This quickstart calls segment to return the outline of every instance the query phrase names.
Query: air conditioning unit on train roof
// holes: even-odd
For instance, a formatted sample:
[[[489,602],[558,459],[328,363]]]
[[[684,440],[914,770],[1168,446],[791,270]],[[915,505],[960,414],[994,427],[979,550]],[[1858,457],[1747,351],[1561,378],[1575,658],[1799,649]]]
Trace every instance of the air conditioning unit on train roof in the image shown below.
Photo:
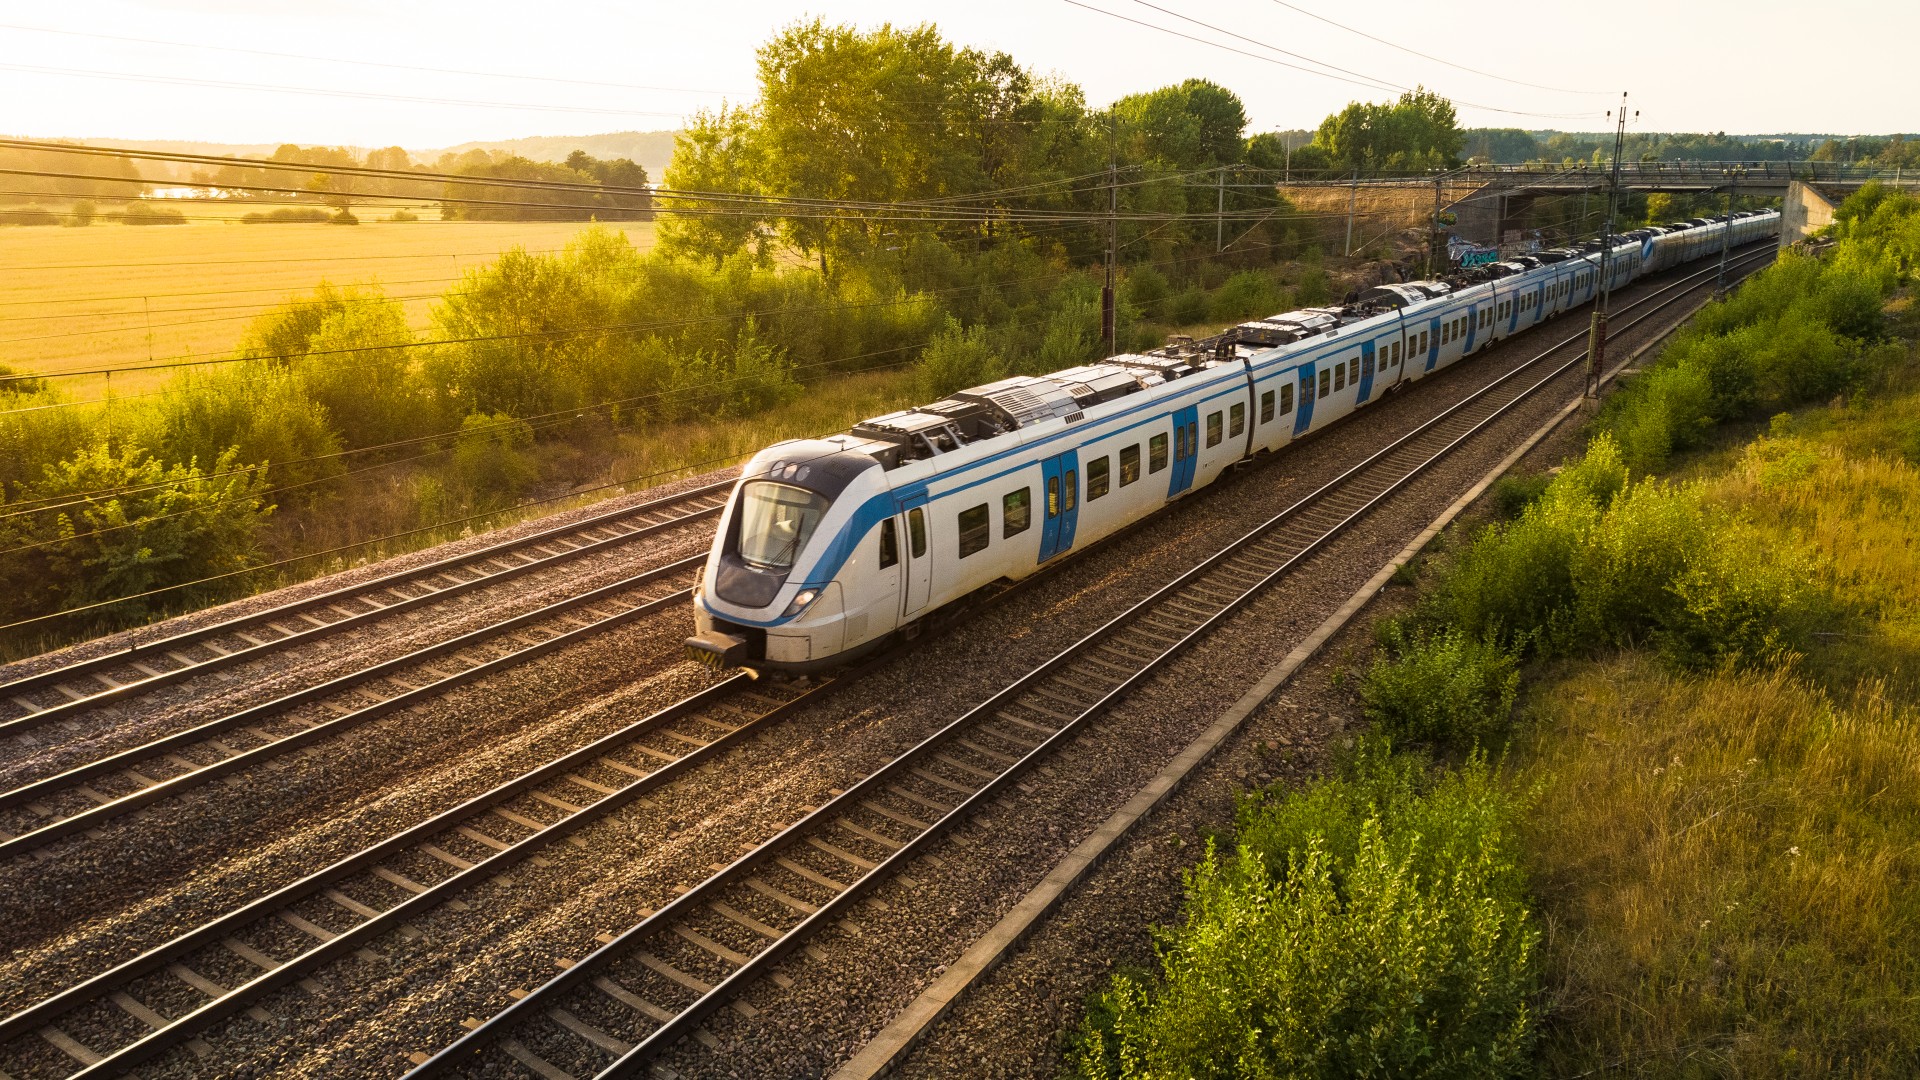
[[[1015,376],[992,383],[960,391],[952,395],[955,400],[983,403],[1002,415],[1012,427],[1026,427],[1044,420],[1080,411],[1082,407],[1068,388],[1049,379],[1026,376]]]

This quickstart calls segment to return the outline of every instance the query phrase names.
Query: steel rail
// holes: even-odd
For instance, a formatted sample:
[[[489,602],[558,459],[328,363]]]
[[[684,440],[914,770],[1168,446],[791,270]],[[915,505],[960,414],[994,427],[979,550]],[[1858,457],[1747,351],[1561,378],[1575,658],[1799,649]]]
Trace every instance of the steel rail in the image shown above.
[[[1131,691],[1411,481],[1585,360],[1585,350],[1503,401],[1493,395],[1566,347],[1584,341],[1584,333],[1568,337],[1485,385],[1250,531],[804,817],[485,1021],[408,1073],[408,1080],[437,1076],[496,1041],[529,1068],[549,1077],[565,1073],[510,1036],[510,1029],[543,1015],[567,1018],[562,1025],[581,1034],[584,1022],[561,1009],[560,998],[590,982],[658,1027],[634,1043],[590,1027],[586,1041],[618,1057],[596,1077],[635,1076],[651,1059],[683,1037],[796,948],[812,931],[842,918],[853,904],[957,824],[979,812],[1015,780]],[[834,894],[802,915],[800,922],[732,962],[694,927],[693,917],[739,885],[811,840],[853,881],[841,884],[818,872],[796,873]],[[667,1012],[617,983],[607,971],[647,941],[671,930],[687,941],[706,940],[704,961],[726,960],[734,969],[662,1021],[653,1014]],[[1259,574],[1231,566],[1234,560],[1327,503],[1374,468],[1435,433],[1445,441],[1407,466],[1395,466],[1387,483],[1355,506],[1335,509],[1334,519]],[[890,851],[870,861],[831,843],[821,849],[820,838],[916,779],[935,780],[904,809],[885,814],[890,829],[919,826],[910,840],[894,840],[854,824],[833,836],[837,844],[853,847],[862,838]],[[1162,641],[1128,673],[1099,687],[1100,672],[1075,668],[1079,684],[1049,681],[1143,622],[1162,630],[1146,637]],[[1004,753],[997,774],[986,771],[994,762],[984,753],[971,754],[971,765],[947,757],[948,772],[929,776],[944,750],[982,733],[1019,753]],[[1665,285],[1632,306],[1672,294],[1620,328],[1629,329],[1702,287],[1709,269]],[[1214,610],[1186,623],[1146,623],[1177,599],[1190,611],[1202,603]],[[931,822],[909,823],[913,804],[935,806],[950,792],[969,792]],[[1011,722],[1045,735],[1035,744],[1009,739],[987,721]],[[1242,578],[1226,596],[1208,603],[1197,586],[1217,588],[1211,577]],[[1077,699],[1070,687],[1096,684],[1094,701]],[[1044,694],[1048,704],[1035,709],[1024,701],[1033,690]],[[648,953],[647,969],[660,973],[661,957]],[[1471,407],[1497,402],[1475,419]],[[1060,721],[1058,728],[1043,728],[1049,713]],[[1019,719],[1009,710],[1025,707],[1031,715]]]
[[[717,725],[702,714],[757,686],[753,678],[741,673],[468,800],[421,823],[143,953],[103,973],[0,1021],[0,1042],[37,1032],[63,1015],[114,994],[131,983],[377,866],[382,860],[449,833],[492,809],[556,781],[567,781],[564,803],[586,796],[585,805],[377,913],[358,912],[364,919],[345,931],[323,938],[315,945],[128,1044],[87,1063],[73,1078],[119,1075],[192,1037],[206,1026],[250,1008],[262,998],[334,960],[404,926],[407,920],[536,855],[538,851],[706,764],[786,716],[833,693],[846,679],[835,679],[783,700],[763,700],[767,706],[699,747],[647,772],[619,762],[611,769],[628,781],[613,789],[569,774],[584,767],[613,760],[611,756],[648,734],[664,731],[687,717]]]
[[[733,486],[731,479],[652,500],[438,560],[205,626],[136,643],[115,651],[0,684],[0,697],[24,708],[22,695],[80,679],[82,688],[109,684],[103,689],[0,721],[0,736],[26,732],[89,709],[239,663],[254,660],[285,647],[312,642],[418,606],[544,569],[717,515],[725,501],[610,537],[596,538],[561,551],[451,584],[426,585],[422,581],[459,569],[476,573],[472,565],[561,540],[566,536],[611,527],[620,520],[657,513],[671,506],[722,495]],[[349,600],[378,605],[326,623],[303,627],[290,632],[269,624]],[[208,647],[207,640],[248,630],[277,631],[281,636],[235,649]],[[366,596],[408,584],[428,591],[403,599],[372,600]],[[138,664],[142,677],[122,682],[103,678],[101,673]],[[168,654],[196,645],[214,656],[188,663]],[[163,659],[182,666],[154,673],[143,671],[147,661]]]
[[[460,670],[417,686],[405,682],[399,693],[237,753],[227,753],[223,758],[0,841],[0,859],[27,852],[186,789],[337,734],[395,710],[412,705],[624,623],[686,601],[691,587],[637,604]],[[1,793],[0,809],[14,807],[185,746],[203,743],[220,733],[252,724],[269,716],[336,694],[427,660],[459,652],[668,577],[698,571],[707,560],[704,554],[673,562],[335,679]]]

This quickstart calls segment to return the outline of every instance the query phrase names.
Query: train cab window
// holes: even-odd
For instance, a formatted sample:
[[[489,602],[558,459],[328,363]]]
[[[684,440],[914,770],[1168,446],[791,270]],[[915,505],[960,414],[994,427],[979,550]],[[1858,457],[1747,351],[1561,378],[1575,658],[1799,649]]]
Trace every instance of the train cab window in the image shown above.
[[[879,528],[879,546],[878,567],[885,568],[896,565],[899,559],[897,534],[893,518],[888,518],[881,522]]]
[[[1140,451],[1138,443],[1124,448],[1119,453],[1119,483],[1123,487],[1137,481],[1140,475]]]
[[[1331,372],[1326,369],[1321,369],[1318,374],[1318,397],[1325,398],[1331,391]]]
[[[1067,470],[1064,475],[1063,494],[1063,505],[1065,511],[1073,511],[1076,505],[1078,488],[1077,477],[1077,470]]]
[[[1222,442],[1222,412],[1214,411],[1207,416],[1207,437],[1206,446],[1212,447]]]
[[[1003,537],[1011,537],[1027,530],[1031,523],[1031,499],[1030,488],[1024,487],[1016,491],[1006,494],[1003,498]]]
[[[1262,393],[1261,402],[1260,423],[1267,423],[1272,421],[1275,416],[1276,393],[1272,389]]]
[[[1280,398],[1279,413],[1286,414],[1293,411],[1293,388],[1291,384],[1284,384],[1280,390]]]
[[[803,550],[830,506],[828,499],[816,493],[791,485],[762,480],[749,482],[741,489],[738,555],[747,562],[760,569],[785,570],[792,567],[797,556]]]
[[[1344,364],[1335,364],[1332,369],[1333,379],[1333,391],[1338,391],[1343,390],[1346,384],[1346,368]]]
[[[1245,431],[1245,403],[1235,403],[1230,406],[1229,413],[1229,435],[1237,437]]]
[[[1156,473],[1165,469],[1168,464],[1168,436],[1165,434],[1153,435],[1149,440],[1149,473]]]
[[[987,548],[989,543],[990,519],[988,504],[981,504],[958,513],[959,557],[964,558]]]
[[[908,527],[910,554],[915,558],[925,557],[927,550],[927,541],[924,509],[914,508],[908,512]]]
[[[1091,501],[1104,496],[1110,489],[1110,459],[1104,455],[1088,462],[1087,498]]]

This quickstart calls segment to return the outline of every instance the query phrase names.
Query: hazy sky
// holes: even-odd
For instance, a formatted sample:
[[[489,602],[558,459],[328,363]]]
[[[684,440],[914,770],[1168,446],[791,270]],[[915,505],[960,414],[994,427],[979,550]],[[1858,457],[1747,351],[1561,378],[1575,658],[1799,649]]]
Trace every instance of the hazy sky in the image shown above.
[[[712,0],[697,3],[453,0],[154,0],[131,2],[0,0],[0,127],[25,135],[439,147],[469,140],[670,128],[702,105],[752,97],[754,49],[778,27],[807,14],[858,24],[936,22],[951,41],[1010,52],[1021,64],[1078,82],[1095,104],[1191,76],[1211,77],[1242,95],[1256,130],[1310,126],[1351,99],[1386,99],[1396,92],[1335,81],[1126,22],[1064,0],[814,0],[807,4]],[[1909,1],[1621,0],[1605,8],[1583,3],[1519,4],[1305,0],[1081,0],[1087,5],[1288,63],[1312,66],[1263,44],[1395,84],[1423,83],[1458,101],[1463,124],[1592,130],[1624,89],[1644,130],[1875,133],[1920,129],[1912,50],[1920,39],[1920,4]],[[1560,93],[1470,73],[1349,33],[1302,12],[1326,16],[1444,61],[1525,83],[1601,93]],[[323,58],[303,59],[25,30],[64,30]],[[482,73],[466,74],[350,64],[345,60]]]

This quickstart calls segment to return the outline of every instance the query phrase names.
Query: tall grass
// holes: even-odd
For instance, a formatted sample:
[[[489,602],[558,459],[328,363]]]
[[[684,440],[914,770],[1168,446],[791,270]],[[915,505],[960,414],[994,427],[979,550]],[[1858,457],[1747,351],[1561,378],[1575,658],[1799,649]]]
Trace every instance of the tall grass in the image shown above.
[[[1556,678],[1534,694],[1535,733],[1522,750],[1518,784],[1541,795],[1523,827],[1546,933],[1543,952],[1549,997],[1541,1064],[1546,1075],[1589,1075],[1597,1071],[1652,1077],[1913,1076],[1920,1068],[1920,717],[1911,702],[1892,703],[1872,683],[1837,700],[1787,674],[1675,676],[1643,656],[1628,656]]]

